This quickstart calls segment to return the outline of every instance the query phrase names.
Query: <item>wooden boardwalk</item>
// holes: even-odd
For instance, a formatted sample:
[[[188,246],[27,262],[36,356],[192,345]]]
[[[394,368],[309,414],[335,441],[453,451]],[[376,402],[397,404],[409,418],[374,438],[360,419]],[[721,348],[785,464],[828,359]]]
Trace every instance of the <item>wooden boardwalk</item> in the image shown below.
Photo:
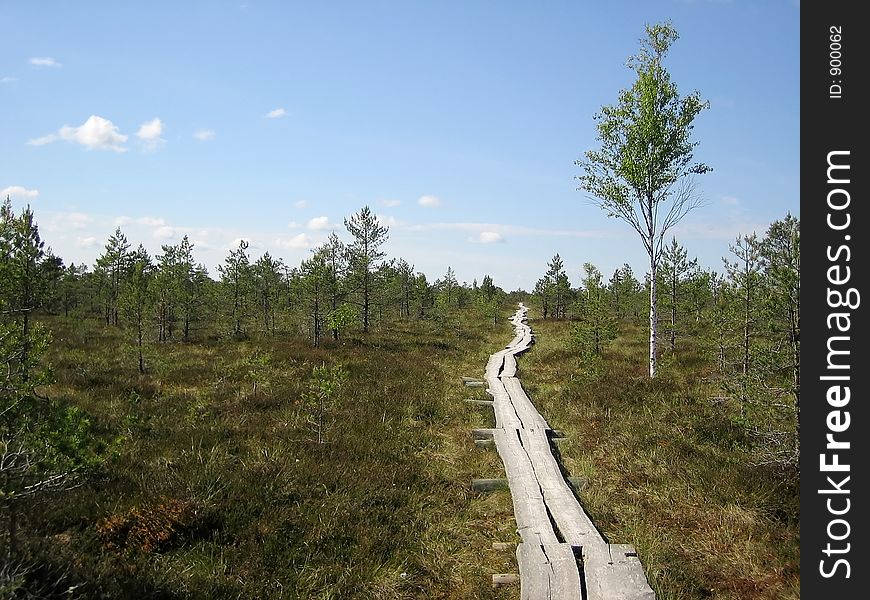
[[[516,334],[508,346],[490,356],[485,369],[485,384],[493,400],[496,426],[492,430],[474,430],[475,437],[492,439],[505,467],[520,541],[516,551],[523,600],[570,599],[575,600],[654,600],[655,596],[648,583],[637,555],[631,546],[607,543],[596,529],[563,476],[550,447],[548,423],[535,408],[516,375],[518,355],[528,350],[535,340],[526,320],[527,308],[522,303],[511,319]],[[465,380],[467,386],[475,380]]]

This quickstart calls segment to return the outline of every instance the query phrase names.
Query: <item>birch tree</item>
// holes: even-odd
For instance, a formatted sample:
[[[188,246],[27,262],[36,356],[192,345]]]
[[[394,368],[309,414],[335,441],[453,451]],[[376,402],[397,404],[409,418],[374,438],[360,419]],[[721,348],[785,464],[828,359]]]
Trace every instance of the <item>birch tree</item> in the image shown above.
[[[639,53],[629,59],[627,66],[637,74],[634,85],[620,92],[616,105],[604,106],[596,118],[600,149],[586,152],[584,158],[575,163],[584,170],[579,178],[580,189],[588,193],[591,201],[608,215],[626,221],[640,237],[649,259],[650,274],[649,331],[649,377],[655,377],[657,364],[657,274],[665,234],[690,211],[702,203],[692,184],[692,175],[708,173],[711,167],[694,161],[694,150],[698,143],[691,140],[694,120],[709,105],[697,91],[682,97],[662,61],[678,37],[678,33],[670,23],[648,25]]]

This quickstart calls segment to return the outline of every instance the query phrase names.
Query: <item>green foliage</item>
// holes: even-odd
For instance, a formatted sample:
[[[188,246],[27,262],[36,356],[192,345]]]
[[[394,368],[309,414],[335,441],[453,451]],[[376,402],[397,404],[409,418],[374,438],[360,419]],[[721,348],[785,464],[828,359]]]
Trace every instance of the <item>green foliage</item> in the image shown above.
[[[665,234],[691,210],[701,204],[691,185],[691,176],[710,172],[710,166],[694,162],[694,149],[698,143],[691,140],[694,120],[709,104],[701,99],[697,91],[682,98],[663,63],[664,57],[679,36],[671,23],[648,26],[638,54],[629,59],[628,65],[637,75],[631,88],[620,92],[617,104],[604,106],[596,118],[600,149],[586,152],[585,159],[576,162],[584,171],[578,178],[581,189],[589,193],[593,202],[609,216],[625,220],[640,237],[650,261],[650,377],[655,377],[657,354],[657,272]]]
[[[58,265],[54,257],[45,253],[32,212],[28,207],[16,218],[8,198],[0,210],[0,516],[5,517],[6,529],[0,536],[0,563],[11,564],[18,559],[18,514],[39,496],[69,488],[75,480],[98,462],[89,420],[82,411],[63,402],[46,398],[39,390],[53,381],[52,370],[42,361],[50,342],[50,335],[41,324],[34,320],[33,313],[45,303],[50,294],[45,278],[55,272]],[[45,267],[46,260],[53,264],[49,269]]]
[[[327,328],[335,332],[335,339],[339,339],[341,332],[345,330],[358,321],[359,317],[358,312],[351,304],[342,304],[328,313],[325,318]]]
[[[104,253],[97,260],[95,270],[106,324],[119,325],[119,298],[131,264],[132,256],[129,243],[119,226],[107,242]]]
[[[271,370],[273,360],[272,355],[268,352],[258,350],[251,353],[242,361],[239,371],[242,378],[250,387],[250,397],[256,397],[262,388],[268,384],[272,375]]]
[[[238,248],[231,250],[224,263],[218,267],[223,285],[222,290],[226,298],[227,310],[226,315],[232,336],[237,339],[241,339],[247,336],[247,329],[251,308],[253,289],[253,275],[249,256],[247,250],[250,244],[245,240],[240,240]]]
[[[372,213],[369,207],[365,206],[361,210],[344,221],[345,227],[355,240],[348,248],[349,261],[353,286],[357,291],[361,312],[363,331],[368,334],[370,323],[370,316],[374,282],[373,274],[386,254],[379,249],[388,239],[388,227],[380,223],[376,215]]]
[[[582,281],[582,290],[577,301],[579,320],[574,324],[571,337],[573,343],[580,355],[593,360],[601,354],[604,347],[616,337],[617,329],[616,321],[610,312],[602,283],[602,276],[599,270],[590,263],[584,263],[584,277]]]

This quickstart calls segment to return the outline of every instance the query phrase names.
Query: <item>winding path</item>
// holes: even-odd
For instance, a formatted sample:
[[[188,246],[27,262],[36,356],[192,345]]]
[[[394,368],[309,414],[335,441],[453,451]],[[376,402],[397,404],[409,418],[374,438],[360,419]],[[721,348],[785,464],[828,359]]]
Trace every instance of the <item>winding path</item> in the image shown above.
[[[562,474],[550,447],[548,432],[551,428],[529,399],[516,375],[518,355],[528,350],[535,341],[526,321],[527,308],[521,302],[517,311],[511,318],[516,337],[504,349],[491,355],[486,365],[485,380],[492,398],[496,424],[494,429],[476,431],[477,435],[491,437],[504,464],[512,499],[518,532],[522,540],[516,551],[520,574],[521,598],[525,600],[570,599],[583,600],[655,600],[655,595],[648,583],[636,553],[632,546],[610,544],[605,541],[581,506]]]

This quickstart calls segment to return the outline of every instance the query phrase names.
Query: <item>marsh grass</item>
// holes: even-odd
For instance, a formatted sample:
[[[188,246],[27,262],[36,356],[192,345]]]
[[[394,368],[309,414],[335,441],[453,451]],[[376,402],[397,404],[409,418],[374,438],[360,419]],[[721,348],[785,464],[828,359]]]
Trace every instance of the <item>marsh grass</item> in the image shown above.
[[[492,551],[492,541],[518,542],[509,492],[477,494],[470,490],[471,478],[505,476],[497,453],[473,447],[469,429],[493,426],[492,410],[462,400],[487,398],[484,389],[462,387],[460,376],[481,377],[488,356],[512,337],[506,320],[495,326],[466,314],[445,331],[431,322],[406,322],[316,349],[299,339],[281,336],[235,341],[208,335],[194,343],[149,346],[146,375],[140,375],[122,332],[92,322],[52,318],[46,321],[55,334],[50,359],[58,381],[45,392],[86,409],[107,449],[106,464],[85,486],[31,508],[25,527],[30,533],[19,583],[48,597],[127,598],[517,598],[518,587],[491,588],[492,573],[517,571],[513,552]],[[733,407],[715,403],[710,363],[691,337],[683,340],[676,356],[663,355],[657,380],[647,379],[645,330],[626,324],[599,360],[582,359],[570,346],[570,322],[532,320],[538,343],[519,359],[519,378],[552,427],[566,431],[567,439],[554,443],[566,474],[588,479],[578,496],[608,541],[635,545],[659,600],[799,598],[799,511],[796,474],[754,466],[751,444],[733,419]],[[317,444],[304,398],[314,367],[341,365],[349,375],[331,405],[323,442]]]
[[[751,446],[725,406],[709,401],[715,395],[710,364],[691,338],[684,339],[675,356],[664,355],[657,380],[648,379],[646,334],[643,329],[626,324],[598,362],[583,361],[569,346],[570,322],[532,320],[538,343],[519,362],[519,375],[532,398],[553,427],[564,430],[568,437],[557,446],[566,472],[589,480],[580,493],[581,501],[604,536],[612,543],[630,543],[635,545],[659,600],[684,600],[702,598],[741,599],[782,599],[799,597],[799,507],[797,474],[756,466]]]
[[[193,343],[152,344],[148,349],[146,375],[140,375],[122,332],[87,321],[48,318],[54,337],[50,358],[57,380],[45,393],[80,406],[91,415],[93,428],[110,449],[104,466],[87,484],[30,511],[28,553],[34,563],[63,574],[54,591],[74,586],[81,597],[142,598],[511,598],[517,589],[491,587],[491,573],[517,570],[512,554],[491,551],[492,541],[512,541],[516,537],[509,494],[474,495],[469,488],[472,477],[499,476],[500,464],[496,454],[474,448],[469,428],[488,425],[488,414],[461,401],[484,393],[460,386],[460,375],[481,375],[489,352],[502,346],[512,333],[504,320],[498,327],[470,317],[444,335],[429,322],[399,322],[365,337],[357,336],[316,349],[298,338],[276,337],[238,341],[209,338]],[[312,435],[304,397],[314,366],[340,364],[349,375],[332,403],[323,444]]]

